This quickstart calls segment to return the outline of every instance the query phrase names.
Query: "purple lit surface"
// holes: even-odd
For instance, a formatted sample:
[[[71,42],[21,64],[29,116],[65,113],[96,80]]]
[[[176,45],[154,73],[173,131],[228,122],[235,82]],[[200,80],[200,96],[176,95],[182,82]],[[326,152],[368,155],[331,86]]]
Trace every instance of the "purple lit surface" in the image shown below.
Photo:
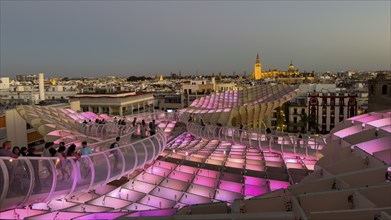
[[[157,208],[169,208],[173,207],[176,203],[175,201],[170,200],[155,196],[151,195],[147,195],[139,201],[137,202],[139,203]]]
[[[149,173],[160,176],[164,177],[168,176],[171,171],[170,169],[166,169],[158,166],[153,166],[149,167],[146,171],[148,173]]]
[[[339,137],[342,138],[346,137],[353,134],[357,133],[362,130],[362,129],[361,125],[357,125],[355,126],[349,127],[347,128],[334,133],[334,135]]]
[[[210,199],[205,197],[193,194],[187,193],[185,193],[182,197],[180,201],[182,203],[191,205],[196,204],[206,203],[210,203],[211,201]]]
[[[82,216],[86,215],[88,213],[84,213],[78,212],[80,213],[70,212],[50,212],[50,213],[39,215],[32,217],[28,218],[33,220],[52,219],[56,219],[54,218],[61,219],[71,219]]]
[[[189,193],[197,195],[204,196],[202,197],[212,198],[214,194],[214,188],[209,187],[195,184],[191,184],[188,190]]]
[[[165,209],[161,210],[152,210],[148,211],[136,212],[126,216],[127,217],[139,217],[156,216],[170,216],[176,213],[177,210],[175,209]]]
[[[193,176],[192,174],[185,173],[178,171],[173,171],[169,176],[169,178],[179,180],[186,182],[190,182],[192,180]]]
[[[97,219],[101,219],[110,220],[115,219],[124,215],[126,213],[115,213],[109,212],[111,213],[101,213],[91,214],[75,218],[75,220],[84,220]]]
[[[266,170],[264,168],[264,166],[255,165],[249,164],[247,164],[246,167],[247,170],[262,171]]]
[[[120,199],[115,198],[106,196],[103,196],[89,202],[87,203],[90,204],[99,206],[103,206],[110,207],[116,209],[118,209],[126,206],[130,204],[131,202]]]
[[[269,191],[267,186],[266,185],[262,187],[258,186],[250,185],[245,185],[245,196],[256,196],[264,194],[268,192]]]
[[[143,175],[138,175],[136,178],[136,180],[144,182],[152,183],[157,184],[161,182],[161,181],[165,178],[157,175],[156,175],[145,172],[145,173],[141,174]]]
[[[190,183],[174,179],[166,179],[159,185],[161,186],[173,189],[180,191],[185,191]]]
[[[199,175],[194,178],[193,183],[200,185],[201,185],[213,188],[216,186],[216,179],[214,178],[210,178],[202,176],[199,176]]]
[[[370,141],[364,142],[357,144],[355,145],[370,154],[372,154],[375,152],[382,151],[390,148],[390,137],[384,137],[382,138],[374,139]]]
[[[215,199],[223,201],[232,201],[236,199],[241,199],[243,198],[243,194],[239,193],[237,193],[229,191],[218,189],[215,194]]]
[[[182,196],[183,192],[177,190],[164,187],[160,186],[159,186],[155,188],[150,194],[154,195],[158,197],[164,198],[175,201],[177,200]]]
[[[219,182],[219,189],[221,189],[234,192],[241,193],[243,192],[242,189],[243,184],[234,182],[222,180]]]
[[[283,188],[285,189],[286,188],[291,185],[288,183],[290,182],[280,181],[274,180],[270,180],[270,187],[271,191],[272,191]]]
[[[155,209],[154,207],[138,203],[132,203],[132,204],[124,208],[124,209],[134,211],[147,210],[151,210]]]
[[[3,220],[10,219],[15,219],[15,214],[17,214],[19,218],[19,219],[23,219],[30,216],[38,215],[46,212],[44,211],[36,210],[16,209],[14,210],[10,210],[2,212],[0,212],[0,219],[5,219]]]

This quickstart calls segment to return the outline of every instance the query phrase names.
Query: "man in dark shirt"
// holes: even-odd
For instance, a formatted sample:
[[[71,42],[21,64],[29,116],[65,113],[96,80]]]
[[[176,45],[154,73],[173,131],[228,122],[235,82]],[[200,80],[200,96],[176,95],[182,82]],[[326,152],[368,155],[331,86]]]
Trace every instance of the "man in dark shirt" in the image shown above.
[[[151,137],[153,135],[155,135],[156,131],[156,127],[155,120],[153,120],[153,121],[149,123],[150,133]]]

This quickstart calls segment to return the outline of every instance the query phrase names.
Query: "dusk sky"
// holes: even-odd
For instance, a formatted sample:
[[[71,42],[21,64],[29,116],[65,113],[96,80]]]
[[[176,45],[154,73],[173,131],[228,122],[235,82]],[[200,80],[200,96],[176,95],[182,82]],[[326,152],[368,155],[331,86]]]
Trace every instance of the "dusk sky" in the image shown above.
[[[253,70],[256,53],[260,53],[263,71],[271,68],[286,70],[292,58],[297,69],[317,72],[351,70],[391,70],[390,1],[288,1],[192,1],[188,2],[172,1],[57,1],[0,1],[0,77],[43,72],[48,76],[93,76],[116,75],[120,76],[167,74],[181,70],[183,75],[220,73],[241,74],[246,70],[249,75]]]

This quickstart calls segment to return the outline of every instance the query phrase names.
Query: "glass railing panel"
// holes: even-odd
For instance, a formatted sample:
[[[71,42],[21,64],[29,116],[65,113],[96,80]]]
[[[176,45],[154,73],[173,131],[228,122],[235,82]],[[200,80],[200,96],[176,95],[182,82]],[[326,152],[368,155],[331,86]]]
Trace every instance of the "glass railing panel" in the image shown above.
[[[3,193],[5,194],[7,189],[5,188],[6,186],[5,184],[7,179],[8,182],[8,175],[5,170],[6,168],[4,164],[3,160],[0,160],[0,201],[2,201],[2,197]],[[1,207],[1,202],[0,205]]]
[[[58,196],[65,195],[69,194],[72,188],[74,179],[76,181],[77,176],[75,170],[75,164],[77,160],[74,158],[67,158],[69,159],[60,160],[59,162],[55,162],[57,163],[56,167],[57,171],[57,178],[56,187],[54,192],[52,196]]]
[[[133,150],[133,146],[131,145],[127,145],[129,146],[121,147],[120,146],[120,150],[123,155],[124,155],[125,161],[125,171],[129,171],[133,169],[135,167],[136,163],[136,156]]]
[[[145,151],[144,146],[141,142],[137,142],[133,144],[135,151],[136,149],[137,155],[137,167],[143,165],[145,160],[146,155]]]
[[[1,206],[6,207],[15,207],[23,202],[30,190],[30,181],[33,175],[34,169],[38,175],[38,162],[33,170],[32,164],[27,160],[9,159],[7,160],[3,160],[6,166],[9,176],[9,186],[6,197],[5,201],[1,202]],[[38,185],[35,185],[37,190]]]
[[[76,167],[75,174],[76,172],[79,178],[76,186],[75,191],[83,190],[84,189],[88,189],[89,186],[91,182],[92,174],[94,166],[94,162],[90,156],[83,156],[80,160],[76,162]],[[95,169],[95,173],[101,171],[96,171]],[[91,162],[90,160],[91,158]]]
[[[32,157],[27,159],[29,159],[32,165],[34,176],[33,188],[30,196],[28,201],[40,202],[44,201],[52,190],[53,184],[57,176],[57,172],[55,168],[55,164],[57,163],[57,158],[48,158]]]
[[[157,136],[161,137],[158,135],[158,134],[156,135],[155,136],[151,138],[151,140],[153,144],[153,146],[155,150],[155,155],[153,156],[156,156],[160,154],[159,149],[160,151],[159,147],[159,143],[160,144]]]
[[[95,184],[100,183],[106,181],[106,180],[108,173],[108,166],[107,161],[104,154],[107,154],[104,152],[96,154],[90,155],[89,155],[91,159],[93,162],[95,172],[94,183]]]
[[[154,137],[152,137],[147,140],[149,141],[145,141],[144,144],[146,147],[148,156],[147,154],[147,162],[149,162],[153,160],[155,156],[159,154],[159,153],[155,148],[154,144],[151,139],[153,138],[154,140]]]
[[[116,148],[115,148],[105,152],[105,153],[109,160],[110,164],[110,170],[111,170],[110,174],[110,178],[112,178],[116,176],[119,176],[122,172],[123,163],[122,156],[122,152],[120,149]]]

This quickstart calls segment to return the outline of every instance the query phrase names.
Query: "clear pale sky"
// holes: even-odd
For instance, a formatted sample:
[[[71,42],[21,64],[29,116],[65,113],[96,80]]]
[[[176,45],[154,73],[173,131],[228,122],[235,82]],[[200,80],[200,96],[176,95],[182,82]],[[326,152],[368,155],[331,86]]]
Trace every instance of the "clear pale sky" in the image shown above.
[[[260,53],[263,69],[275,68],[286,70],[292,58],[297,69],[317,72],[349,70],[390,70],[390,38],[390,1],[386,1],[276,1],[192,1],[188,2],[172,1],[58,1],[1,1],[0,28],[0,76],[13,76],[20,74],[44,72],[48,76],[63,76],[144,75],[167,74],[181,70],[183,75],[216,73],[221,72],[230,74],[234,71],[239,74],[252,72],[256,54]]]

